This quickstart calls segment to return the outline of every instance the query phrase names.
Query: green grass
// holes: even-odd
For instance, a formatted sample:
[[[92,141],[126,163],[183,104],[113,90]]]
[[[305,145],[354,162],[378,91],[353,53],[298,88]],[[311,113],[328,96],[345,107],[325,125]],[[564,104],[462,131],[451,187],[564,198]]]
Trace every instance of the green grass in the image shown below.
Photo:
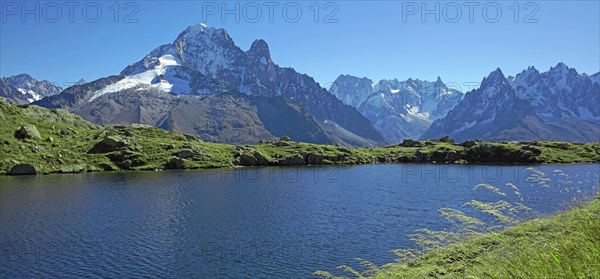
[[[194,157],[183,159],[185,169],[231,167],[241,164],[237,158],[241,153],[248,154],[258,151],[265,157],[269,165],[278,165],[278,160],[297,155],[305,157],[312,153],[323,157],[322,164],[357,164],[414,162],[459,163],[559,163],[600,162],[600,143],[575,144],[558,142],[516,143],[481,142],[476,146],[485,146],[495,148],[495,152],[478,158],[476,148],[467,148],[457,144],[437,141],[422,141],[420,147],[406,147],[398,145],[376,148],[349,148],[340,146],[313,144],[289,141],[287,146],[276,146],[276,142],[269,142],[253,145],[239,146],[204,142],[181,134],[168,132],[157,128],[141,125],[115,126],[96,126],[64,110],[51,110],[35,106],[17,106],[0,99],[0,174],[5,174],[16,164],[29,164],[34,166],[38,173],[120,170],[157,170],[164,169],[167,162],[174,159],[177,152],[186,150],[194,152]],[[127,151],[104,154],[88,154],[89,150],[106,136],[115,136],[127,142]],[[22,125],[35,125],[43,140],[19,140],[13,135]],[[524,145],[530,145],[539,150],[540,154],[521,157],[526,152]],[[110,159],[119,156],[130,165]]]
[[[380,272],[372,277],[377,278],[422,278],[426,277],[441,278],[600,278],[600,198],[589,203],[553,216],[527,221],[497,233],[488,233],[463,242],[452,244],[404,263],[394,263],[382,267]]]
[[[500,199],[494,202],[484,202],[472,200],[462,205],[460,209],[444,208],[439,210],[440,216],[451,225],[440,231],[433,231],[425,228],[417,230],[409,236],[415,243],[415,248],[392,250],[397,257],[395,262],[379,267],[363,259],[357,259],[360,269],[345,265],[338,267],[343,275],[347,275],[351,278],[600,278],[600,191],[595,198],[586,203],[574,202],[574,207],[567,211],[550,216],[544,216],[531,219],[536,213],[530,208],[522,204],[523,200],[518,185],[507,183],[498,187],[490,184],[478,184],[474,186],[474,191],[488,191],[497,195]],[[531,167],[526,169],[537,182],[540,187],[550,187],[546,174],[535,168]],[[478,218],[465,213],[473,210],[494,219],[486,223]],[[316,271],[315,274],[325,278],[349,278],[344,276],[337,276],[327,271]],[[506,202],[505,197],[513,197],[515,202]]]

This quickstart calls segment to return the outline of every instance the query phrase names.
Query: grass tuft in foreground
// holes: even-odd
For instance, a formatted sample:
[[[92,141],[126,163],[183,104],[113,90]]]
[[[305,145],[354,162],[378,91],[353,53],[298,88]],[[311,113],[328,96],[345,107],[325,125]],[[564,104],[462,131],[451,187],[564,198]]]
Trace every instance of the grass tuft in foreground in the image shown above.
[[[434,231],[422,229],[411,235],[417,244],[418,249],[401,249],[392,251],[397,257],[397,262],[378,267],[365,260],[359,259],[359,263],[364,271],[360,272],[348,266],[338,267],[352,278],[600,278],[600,193],[597,198],[586,204],[580,204],[568,211],[555,215],[519,222],[519,216],[532,210],[519,202],[510,203],[503,200],[485,203],[478,201],[467,202],[463,207],[470,207],[495,218],[494,225],[488,225],[476,218],[468,216],[458,209],[445,208],[440,210],[441,216],[454,225],[452,230]],[[521,197],[517,186],[509,183],[502,188],[484,184],[477,185],[474,189],[485,189],[504,197],[510,190],[519,201]],[[327,271],[318,271],[314,274],[327,278],[348,278],[335,276]],[[543,178],[544,174],[535,169],[531,169],[532,177]],[[540,179],[539,184],[544,187],[545,180]]]

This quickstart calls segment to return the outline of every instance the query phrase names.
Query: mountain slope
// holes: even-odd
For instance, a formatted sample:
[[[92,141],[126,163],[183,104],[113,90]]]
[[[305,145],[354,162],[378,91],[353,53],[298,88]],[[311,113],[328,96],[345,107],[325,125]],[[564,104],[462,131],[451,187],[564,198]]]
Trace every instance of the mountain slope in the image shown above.
[[[578,142],[600,141],[600,85],[588,76],[578,74],[575,70],[560,63],[547,72],[541,73],[531,66],[514,77],[506,78],[499,68],[482,81],[480,88],[467,93],[463,100],[443,118],[435,121],[427,132],[423,134],[422,139],[430,139],[448,135],[460,141],[471,139],[500,140],[556,140]]]
[[[281,68],[272,61],[268,45],[262,40],[256,40],[248,51],[240,50],[224,29],[209,28],[202,23],[188,28],[171,43],[158,47],[141,60],[128,66],[118,75],[100,79],[90,83],[72,86],[58,95],[41,100],[35,104],[51,108],[66,108],[96,123],[113,123],[113,114],[91,114],[111,105],[107,96],[123,93],[134,93],[148,103],[153,103],[153,108],[146,106],[151,112],[160,111],[159,115],[170,118],[168,124],[149,121],[166,128],[185,127],[199,138],[212,138],[212,136],[202,134],[204,130],[180,116],[178,104],[171,104],[169,95],[176,95],[183,100],[195,100],[197,95],[236,94],[253,99],[250,106],[231,107],[227,114],[251,115],[255,113],[270,136],[281,136],[283,132],[288,133],[295,132],[299,138],[318,143],[351,143],[355,145],[383,145],[385,141],[379,132],[355,109],[342,103],[324,89],[308,75],[297,73],[293,68]],[[223,136],[214,137],[220,140],[232,140],[231,143],[254,142],[261,140],[267,133],[252,131],[257,125],[246,125],[240,128],[247,138]],[[212,108],[194,103],[184,109],[194,108],[205,110],[194,116],[209,119],[205,122],[219,122],[219,114],[208,113]],[[326,123],[335,123],[344,129],[329,129]],[[277,119],[271,114],[278,115],[282,110],[285,117]],[[131,116],[123,116],[120,120],[137,120]],[[273,102],[282,106],[269,105],[265,102]],[[223,108],[211,111],[224,112]],[[216,126],[225,129],[228,125]],[[123,103],[123,107],[131,107]]]
[[[354,107],[371,122],[378,131],[390,142],[399,142],[408,138],[414,139],[420,137],[429,127],[433,121],[444,116],[464,96],[460,92],[449,88],[438,78],[436,82],[432,82],[409,79],[405,81],[394,80],[382,80],[375,84],[369,78],[362,78],[346,75],[340,75],[328,90],[344,103]]]

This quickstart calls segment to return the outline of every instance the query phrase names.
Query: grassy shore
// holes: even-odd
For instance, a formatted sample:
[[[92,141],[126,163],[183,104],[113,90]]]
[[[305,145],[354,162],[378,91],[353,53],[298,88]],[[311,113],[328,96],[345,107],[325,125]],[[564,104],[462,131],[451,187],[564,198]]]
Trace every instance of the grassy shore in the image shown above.
[[[440,163],[561,163],[600,162],[600,143],[577,144],[558,142],[493,142],[471,141],[455,145],[451,139],[421,141],[406,141],[400,144],[377,148],[352,148],[341,146],[312,144],[281,140],[272,140],[250,145],[241,146],[204,142],[188,135],[173,133],[145,125],[109,126],[94,125],[64,110],[51,110],[35,106],[17,106],[0,99],[0,174],[28,174],[32,167],[38,173],[125,170],[143,170],[186,169],[268,165],[315,165],[423,162]],[[22,168],[27,164],[30,168]]]
[[[600,198],[556,215],[527,221],[499,232],[486,233],[462,242],[451,244],[428,252],[416,258],[402,262],[389,264],[371,271],[366,277],[375,278],[600,278]]]

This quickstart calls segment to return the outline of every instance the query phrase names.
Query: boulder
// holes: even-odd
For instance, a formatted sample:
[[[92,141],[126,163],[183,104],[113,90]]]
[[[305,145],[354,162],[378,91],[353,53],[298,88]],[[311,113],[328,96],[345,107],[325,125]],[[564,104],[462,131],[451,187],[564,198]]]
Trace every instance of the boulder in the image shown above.
[[[107,136],[102,140],[95,145],[92,149],[87,152],[90,154],[98,154],[107,153],[120,150],[126,146],[127,146],[127,142],[124,140],[120,138],[113,136]]]
[[[289,143],[285,141],[277,141],[279,142],[275,142],[274,145],[277,147],[283,147],[290,146],[290,143]]]
[[[306,161],[308,164],[317,165],[322,164],[324,158],[322,155],[310,153],[306,155]]]
[[[29,139],[40,140],[42,139],[40,134],[36,127],[37,126],[31,125],[27,125],[21,126],[19,130],[15,131],[14,136],[15,138],[23,140],[24,139]]]
[[[28,164],[17,164],[10,169],[8,173],[10,175],[33,175],[37,174],[37,171],[36,170],[32,165]]]
[[[123,150],[118,152],[108,154],[107,157],[120,168],[125,169],[130,169],[136,167],[142,166],[146,164],[146,162],[142,160],[140,154],[129,150]]]
[[[253,155],[244,153],[239,156],[239,164],[243,166],[254,166],[258,165],[258,161]]]
[[[424,144],[418,141],[417,141],[410,139],[404,139],[402,143],[400,144],[399,145],[403,147],[423,147],[424,145]]]
[[[31,147],[32,152],[37,153],[43,153],[47,152],[47,149],[45,147],[37,145],[35,145]]]
[[[183,151],[176,152],[174,155],[179,158],[191,158],[195,155],[194,154],[192,151],[188,150],[181,150]]]
[[[477,143],[477,142],[472,140],[468,140],[463,142],[459,145],[466,148],[470,148],[478,144]]]
[[[183,159],[179,158],[173,158],[167,162],[164,167],[166,169],[184,169],[185,167],[185,162]]]
[[[455,140],[449,137],[449,136],[445,136],[440,138],[439,137],[438,142],[442,142],[454,144]]]
[[[269,165],[269,162],[260,151],[254,151],[253,155],[256,159],[258,163],[258,165],[264,166]]]
[[[302,156],[298,155],[295,155],[281,159],[276,162],[276,165],[288,166],[289,165],[304,165],[307,163],[306,162]]]

